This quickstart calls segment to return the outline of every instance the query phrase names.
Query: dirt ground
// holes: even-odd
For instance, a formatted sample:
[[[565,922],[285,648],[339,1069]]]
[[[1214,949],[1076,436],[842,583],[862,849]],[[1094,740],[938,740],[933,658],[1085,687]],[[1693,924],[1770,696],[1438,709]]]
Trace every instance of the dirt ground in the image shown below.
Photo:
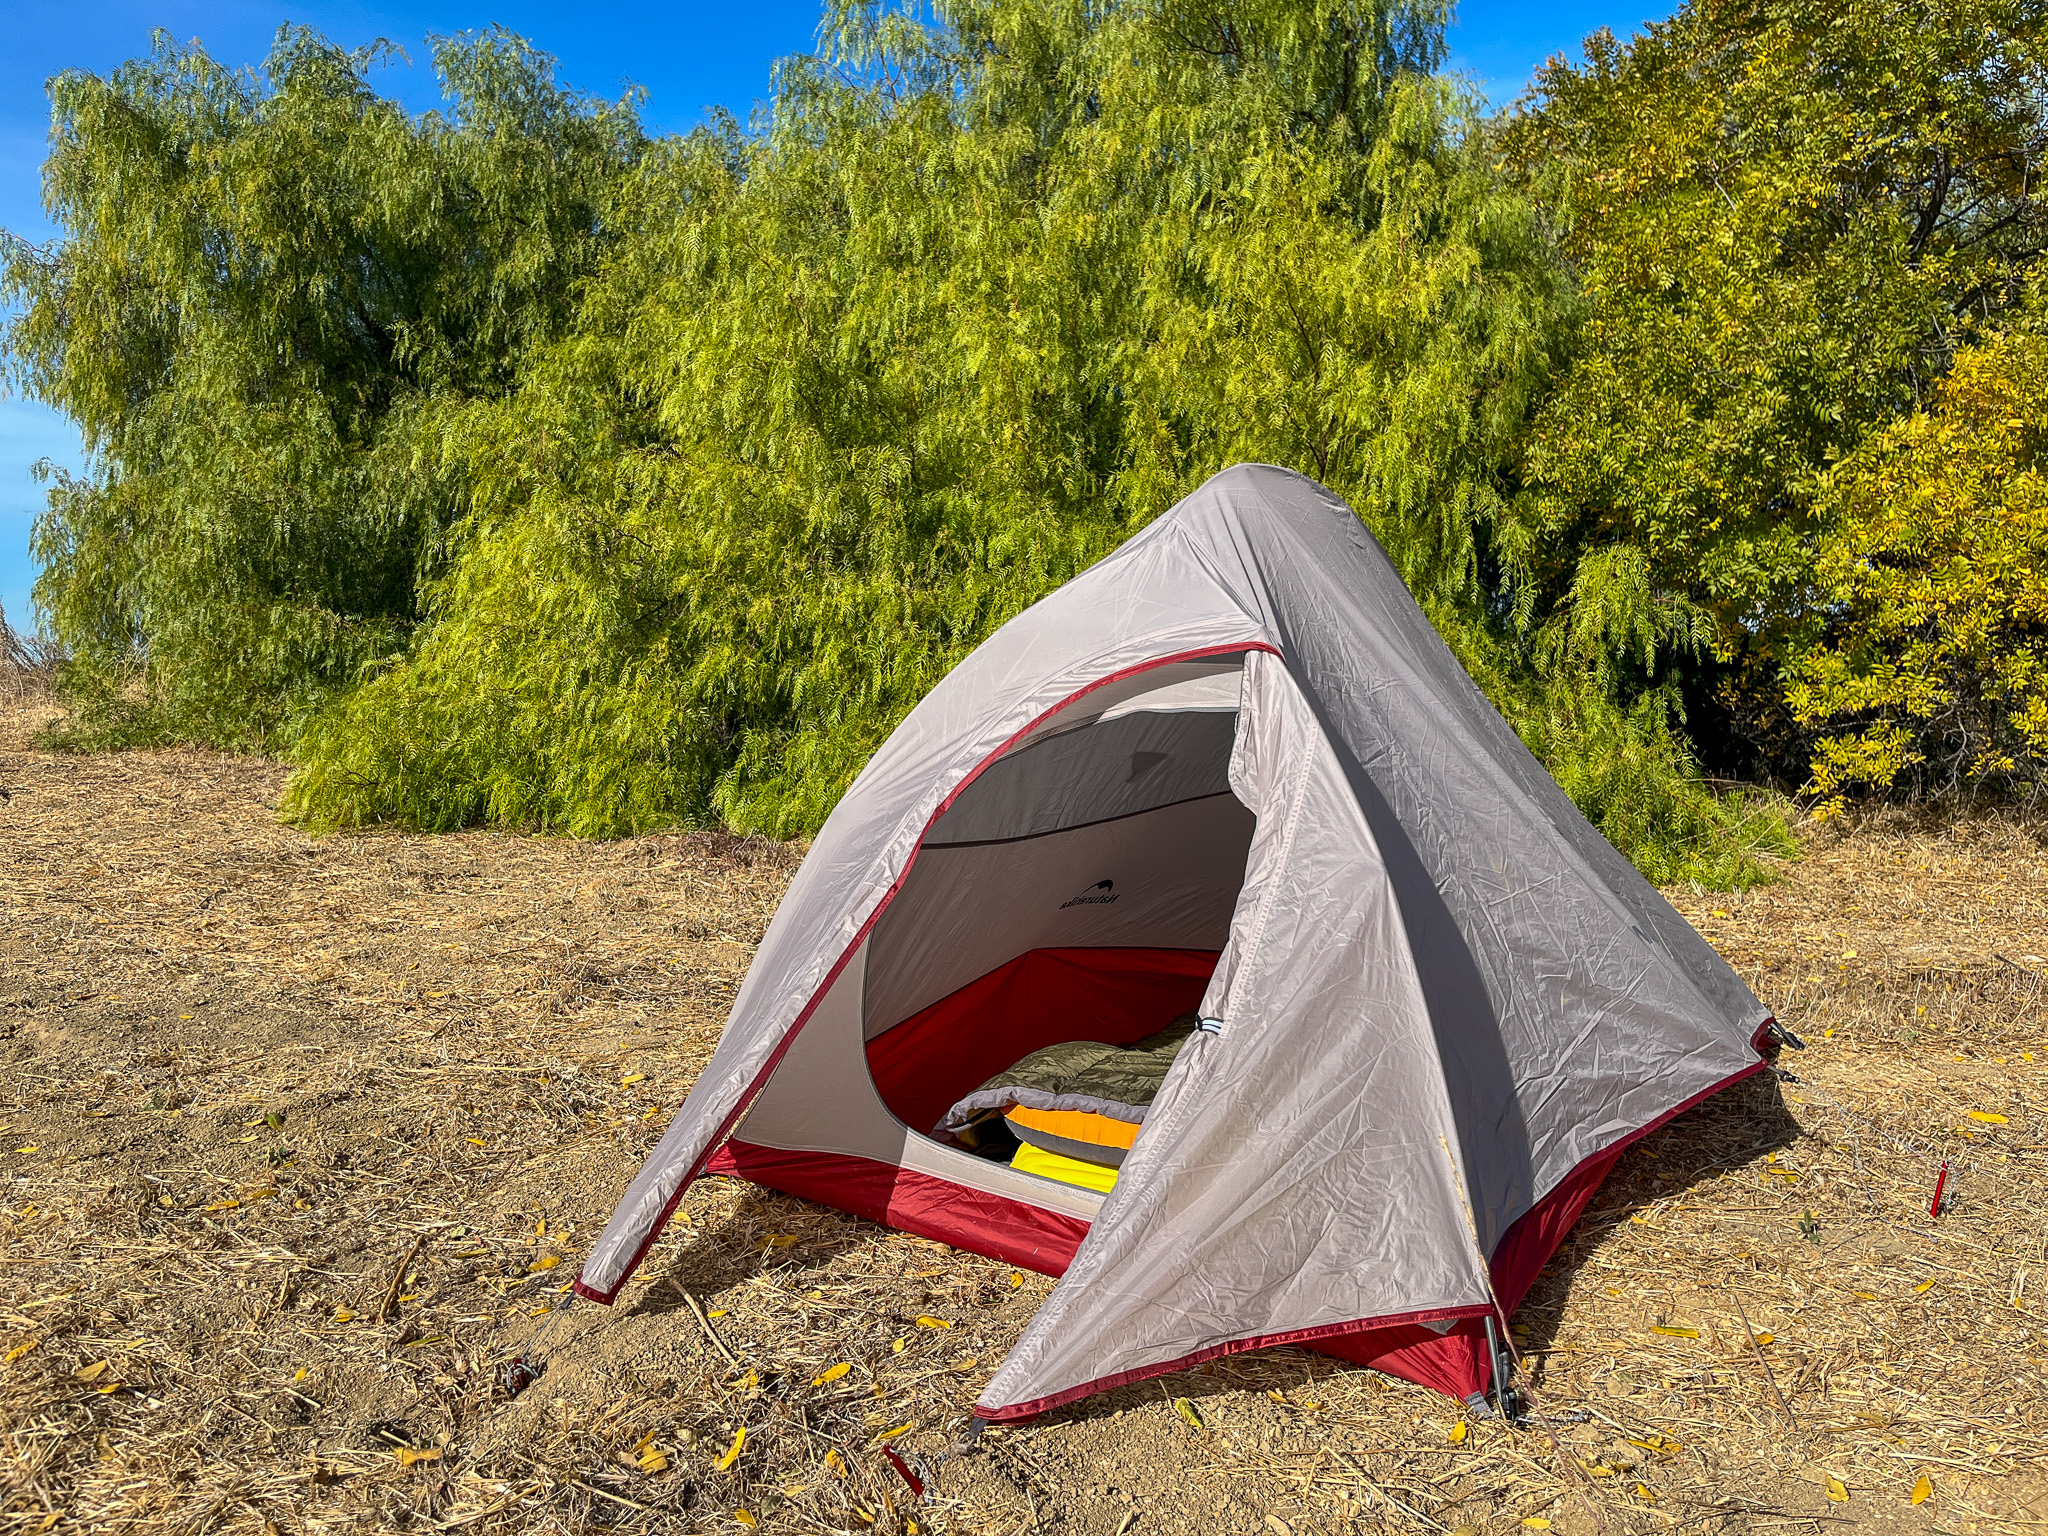
[[[2048,1525],[2044,1376],[2048,859],[2038,834],[2000,822],[1820,832],[1780,882],[1745,895],[1669,893],[1809,1045],[1781,1061],[1797,1080],[1756,1079],[1678,1120],[1627,1157],[1516,1317],[1541,1412],[1524,1426],[1471,1418],[1446,1398],[1299,1350],[1255,1354],[1123,1390],[958,1451],[968,1406],[1052,1282],[728,1180],[703,1182],[616,1308],[561,1307],[580,1255],[703,1063],[798,851],[706,833],[598,844],[502,835],[308,837],[277,824],[278,766],[188,752],[71,758],[29,749],[34,700],[0,712],[0,1531],[578,1530],[1077,1533],[2014,1531]],[[513,1398],[498,1370],[545,1330],[545,1375]],[[1938,1222],[1927,1210],[1944,1159],[1954,1205]]]

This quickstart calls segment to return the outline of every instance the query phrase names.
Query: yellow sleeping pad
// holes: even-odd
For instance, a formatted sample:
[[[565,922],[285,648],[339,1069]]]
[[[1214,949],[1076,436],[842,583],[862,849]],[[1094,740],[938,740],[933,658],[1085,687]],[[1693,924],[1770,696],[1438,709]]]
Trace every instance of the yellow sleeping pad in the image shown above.
[[[1081,1161],[1027,1144],[1021,1145],[1011,1161],[1012,1168],[1106,1193],[1114,1186],[1119,1169]]]

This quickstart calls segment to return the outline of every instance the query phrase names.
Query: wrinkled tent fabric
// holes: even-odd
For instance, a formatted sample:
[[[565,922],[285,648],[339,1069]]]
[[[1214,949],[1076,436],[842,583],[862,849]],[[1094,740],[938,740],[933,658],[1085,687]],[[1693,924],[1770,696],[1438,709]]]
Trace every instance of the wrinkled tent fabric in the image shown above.
[[[1517,1298],[1625,1142],[1759,1067],[1766,1011],[1720,958],[1580,815],[1459,667],[1354,513],[1315,482],[1266,466],[1222,472],[1104,560],[1003,627],[954,670],[895,731],[828,818],[765,936],[714,1057],[587,1258],[576,1291],[612,1300],[692,1181],[712,1165],[1063,1276],[980,1399],[979,1414],[1012,1419],[1229,1349],[1301,1341],[1459,1389],[1475,1369],[1403,1362]],[[1196,1035],[1175,1063],[1109,1195],[1058,1185],[934,1142],[896,1077],[975,1067],[962,1019],[1041,1023],[1017,998],[1119,995],[1169,1008],[1132,1039],[1184,1008],[1206,974],[1200,1009],[1218,1028]],[[1019,1042],[999,1069],[1059,1035]]]

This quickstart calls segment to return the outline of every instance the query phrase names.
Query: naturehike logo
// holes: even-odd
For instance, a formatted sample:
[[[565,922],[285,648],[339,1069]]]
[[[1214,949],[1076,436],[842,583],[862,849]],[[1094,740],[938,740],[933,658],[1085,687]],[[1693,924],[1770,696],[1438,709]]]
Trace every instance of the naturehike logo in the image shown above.
[[[1105,905],[1113,903],[1120,898],[1113,891],[1114,881],[1105,879],[1096,883],[1081,894],[1062,904],[1060,910],[1083,905]]]

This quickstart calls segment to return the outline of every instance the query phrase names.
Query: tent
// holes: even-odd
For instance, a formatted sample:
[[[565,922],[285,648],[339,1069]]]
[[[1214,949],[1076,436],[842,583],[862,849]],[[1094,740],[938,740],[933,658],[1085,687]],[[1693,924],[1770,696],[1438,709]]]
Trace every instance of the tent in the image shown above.
[[[1506,1319],[1627,1144],[1759,1068],[1768,1013],[1719,956],[1585,820],[1465,674],[1353,511],[1317,483],[1275,467],[1239,466],[1218,475],[1097,564],[999,629],[913,709],[851,786],[816,838],[762,942],[714,1056],[586,1259],[575,1291],[612,1301],[696,1177],[723,1172],[1061,1278],[976,1405],[984,1420],[1019,1420],[1120,1384],[1245,1349],[1299,1343],[1467,1397],[1490,1384],[1489,1321]],[[1134,1041],[1184,1009],[1200,1013],[1107,1194],[985,1159],[931,1134],[950,1103],[1055,1040]]]

